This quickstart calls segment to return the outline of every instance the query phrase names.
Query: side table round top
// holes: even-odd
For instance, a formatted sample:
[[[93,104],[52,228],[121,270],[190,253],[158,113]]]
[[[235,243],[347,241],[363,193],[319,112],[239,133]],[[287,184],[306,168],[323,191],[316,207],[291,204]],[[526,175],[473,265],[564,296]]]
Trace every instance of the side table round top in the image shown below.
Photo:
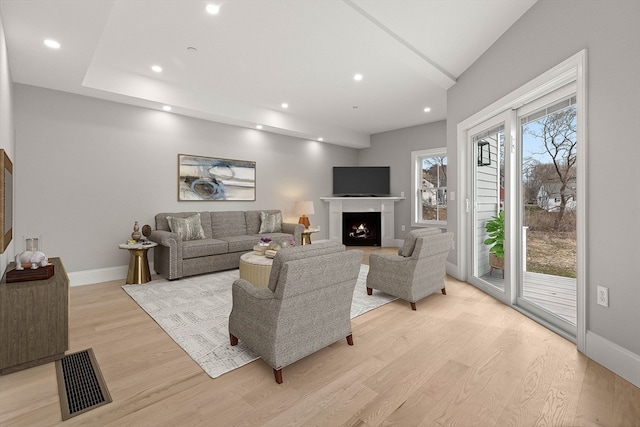
[[[147,244],[138,243],[132,244],[123,243],[125,244],[120,244],[117,246],[121,249],[147,249],[152,248],[159,245],[157,243],[149,241]]]
[[[315,233],[321,231],[317,228],[305,228],[302,233],[309,233],[307,234]]]

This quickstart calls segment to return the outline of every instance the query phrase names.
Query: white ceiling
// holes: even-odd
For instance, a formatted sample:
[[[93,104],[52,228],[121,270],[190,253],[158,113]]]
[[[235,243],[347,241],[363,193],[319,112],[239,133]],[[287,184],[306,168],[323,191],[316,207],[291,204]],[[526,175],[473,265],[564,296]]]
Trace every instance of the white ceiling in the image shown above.
[[[533,4],[536,0],[189,0],[71,0],[0,0],[0,12],[6,35],[12,81],[157,109],[170,104],[174,113],[247,127],[264,126],[263,130],[309,139],[324,138],[325,142],[357,148],[369,147],[369,134],[442,120],[446,117],[446,89]],[[59,41],[62,48],[53,51],[42,44],[47,37]],[[205,4],[214,3],[221,7],[218,16],[205,13]],[[157,74],[149,68],[154,64],[162,66],[163,71]],[[363,75],[362,82],[352,79],[357,72]],[[286,110],[280,106],[283,101],[290,105]]]

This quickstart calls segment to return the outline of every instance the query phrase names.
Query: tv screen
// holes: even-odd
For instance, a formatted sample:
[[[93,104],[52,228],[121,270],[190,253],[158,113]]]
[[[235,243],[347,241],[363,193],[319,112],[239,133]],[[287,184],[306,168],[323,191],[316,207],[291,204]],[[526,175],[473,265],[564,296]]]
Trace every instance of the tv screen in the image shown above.
[[[333,195],[339,197],[390,196],[390,167],[366,167],[333,167]]]

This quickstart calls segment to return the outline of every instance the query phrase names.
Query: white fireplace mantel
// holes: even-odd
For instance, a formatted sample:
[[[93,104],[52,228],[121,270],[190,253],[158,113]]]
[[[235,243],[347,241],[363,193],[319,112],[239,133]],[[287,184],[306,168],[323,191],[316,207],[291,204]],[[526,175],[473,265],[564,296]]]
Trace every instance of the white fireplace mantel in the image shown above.
[[[384,247],[391,247],[396,246],[394,235],[394,211],[395,203],[406,198],[403,197],[320,197],[321,200],[329,203],[329,239],[335,241],[342,243],[342,216],[343,212],[380,212],[381,216],[381,245]]]

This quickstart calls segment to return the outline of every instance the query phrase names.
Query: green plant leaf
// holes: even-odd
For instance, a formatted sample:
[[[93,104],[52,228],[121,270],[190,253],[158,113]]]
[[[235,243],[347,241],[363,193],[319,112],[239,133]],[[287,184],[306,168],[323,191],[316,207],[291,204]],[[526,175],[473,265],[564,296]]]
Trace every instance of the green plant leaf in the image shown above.
[[[489,252],[495,254],[499,258],[504,258],[504,248],[503,244],[504,240],[504,211],[499,211],[498,215],[491,218],[485,225],[485,230],[489,236],[483,242],[486,246],[490,246]]]

